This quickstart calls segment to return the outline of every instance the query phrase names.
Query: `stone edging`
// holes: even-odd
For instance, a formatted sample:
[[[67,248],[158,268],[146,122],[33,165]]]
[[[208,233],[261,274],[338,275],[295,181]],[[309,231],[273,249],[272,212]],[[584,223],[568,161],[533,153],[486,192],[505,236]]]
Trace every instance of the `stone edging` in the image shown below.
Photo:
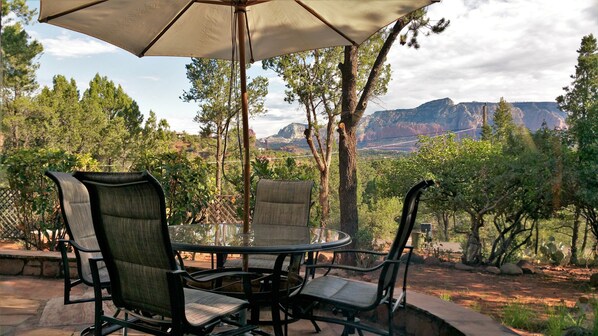
[[[0,250],[0,275],[13,275],[36,276],[55,278],[62,277],[61,258],[60,252],[48,251],[11,250]],[[74,254],[69,253],[69,263],[71,275],[76,276],[76,262]]]

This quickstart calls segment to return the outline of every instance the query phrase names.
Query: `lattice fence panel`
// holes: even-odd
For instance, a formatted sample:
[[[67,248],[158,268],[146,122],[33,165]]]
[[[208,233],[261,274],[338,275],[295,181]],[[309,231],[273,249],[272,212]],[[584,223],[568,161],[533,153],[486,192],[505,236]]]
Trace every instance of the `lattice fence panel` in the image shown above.
[[[242,223],[242,219],[239,218],[237,214],[237,207],[235,203],[239,196],[231,195],[217,195],[209,204],[206,213],[206,223],[212,223],[210,224],[221,223]]]
[[[6,188],[0,188],[0,238],[9,239],[20,238],[24,235],[18,228],[18,224],[19,222],[17,214],[17,210],[14,204],[17,196],[13,190]]]

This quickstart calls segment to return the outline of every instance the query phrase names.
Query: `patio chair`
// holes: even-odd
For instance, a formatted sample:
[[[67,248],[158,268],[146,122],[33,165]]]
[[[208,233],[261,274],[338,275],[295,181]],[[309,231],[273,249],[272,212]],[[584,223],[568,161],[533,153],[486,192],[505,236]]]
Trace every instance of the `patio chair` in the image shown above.
[[[116,307],[128,313],[133,318],[119,318],[102,314],[100,320],[155,335],[180,335],[184,334],[213,335],[237,335],[251,331],[255,327],[228,318],[232,314],[238,313],[248,307],[247,301],[196,289],[191,289],[186,286],[186,281],[203,281],[191,277],[188,273],[178,268],[171,246],[166,221],[166,209],[163,191],[157,180],[147,173],[141,173],[136,181],[130,180],[120,181],[116,178],[109,182],[86,179],[84,173],[78,173],[74,175],[81,179],[89,190],[94,226],[105,265],[111,280],[112,300]],[[216,327],[223,321],[236,326],[233,330],[226,330],[220,333],[213,333]],[[96,266],[100,259],[91,259],[93,278],[100,278]]]
[[[311,202],[311,192],[313,185],[313,181],[292,180],[280,180],[260,179],[257,184],[254,209],[251,228],[264,245],[268,245],[267,239],[269,238],[280,240],[280,235],[276,232],[280,232],[282,226],[307,226],[309,221]],[[261,254],[248,256],[248,265],[250,269],[273,269],[276,256],[272,255]],[[225,261],[224,267],[242,267],[242,259],[234,259]],[[289,267],[289,259],[283,265],[284,270]],[[288,239],[293,239],[293,237],[288,237]]]
[[[423,190],[432,185],[434,181],[422,181],[410,189],[406,195],[404,202],[398,230],[390,249],[387,253],[359,250],[343,250],[335,251],[332,264],[308,265],[309,269],[323,268],[327,270],[325,274],[308,282],[297,297],[299,302],[310,303],[303,307],[296,306],[293,312],[295,316],[306,319],[344,325],[345,327],[342,335],[350,335],[356,328],[361,336],[363,330],[380,335],[393,335],[393,314],[400,307],[404,307],[406,302],[406,290],[407,270],[412,248],[406,245],[415,222],[420,196]],[[358,253],[385,256],[384,260],[379,264],[370,268],[364,268],[335,264],[336,258],[344,253]],[[388,329],[384,330],[360,323],[357,317],[358,313],[375,310],[380,304],[387,307]],[[369,283],[327,274],[333,269],[338,269],[368,273],[380,271],[377,283]],[[400,257],[406,249],[408,253],[401,294],[395,298],[395,285],[401,261]],[[313,310],[317,304],[332,306],[334,312],[343,314],[343,318],[315,315]]]
[[[282,239],[295,240],[303,237],[282,237],[283,226],[308,226],[311,203],[311,192],[313,185],[313,181],[292,180],[280,180],[260,179],[257,184],[254,210],[251,228],[254,232],[256,243],[266,245],[274,245]],[[252,272],[264,275],[253,280],[253,283],[259,282],[259,289],[253,291],[249,300],[252,305],[251,318],[251,323],[270,323],[271,321],[259,320],[259,307],[270,304],[272,295],[271,276],[282,276],[287,286],[296,287],[302,282],[298,272],[304,257],[292,256],[286,258],[281,267],[282,274],[274,275],[276,255],[258,254],[248,256],[248,269]],[[242,259],[234,259],[225,261],[224,267],[240,269],[242,265]],[[312,259],[310,253],[308,260]]]
[[[59,193],[59,199],[62,215],[69,239],[60,239],[58,245],[62,259],[62,270],[64,277],[64,305],[95,301],[95,308],[94,325],[82,331],[82,335],[96,328],[100,328],[100,313],[103,300],[109,300],[111,296],[100,293],[90,298],[82,298],[74,299],[70,297],[72,288],[81,284],[93,287],[94,281],[91,274],[90,259],[101,256],[93,225],[88,192],[85,186],[78,180],[68,173],[60,172],[46,171],[45,175],[55,182]],[[110,293],[110,281],[104,263],[98,263],[98,286]],[[73,249],[76,259],[77,272],[76,278],[71,278],[71,272],[68,254],[68,245]]]

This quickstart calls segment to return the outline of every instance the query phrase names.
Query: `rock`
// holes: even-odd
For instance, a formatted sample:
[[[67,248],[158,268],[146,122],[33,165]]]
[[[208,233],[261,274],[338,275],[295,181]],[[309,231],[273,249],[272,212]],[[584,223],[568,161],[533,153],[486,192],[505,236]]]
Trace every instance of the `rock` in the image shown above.
[[[410,263],[413,264],[424,264],[424,258],[418,254],[412,253],[410,260]],[[405,254],[403,255],[402,255],[400,259],[402,262],[406,262],[409,255]]]
[[[463,264],[464,263],[456,263],[455,265],[455,269],[461,270],[464,271],[471,271],[475,270],[475,268],[471,266]]]
[[[576,306],[581,313],[582,311],[585,315],[586,314],[590,312],[593,311],[593,307],[590,305],[590,301],[588,297],[582,296],[580,297],[579,297],[577,303],[576,301]]]
[[[598,273],[593,273],[590,277],[590,285],[593,287],[598,287]]]
[[[519,275],[523,274],[523,270],[518,266],[512,263],[504,263],[500,268],[500,270],[502,274],[511,275]]]
[[[440,259],[436,257],[432,256],[425,258],[424,263],[424,264],[429,265],[440,265],[441,263]]]
[[[487,266],[485,269],[486,272],[497,275],[501,274],[501,270],[498,267],[494,266]]]
[[[532,263],[526,260],[520,260],[516,265],[520,267],[522,270],[524,274],[533,274],[537,273],[537,271],[535,267],[534,267]]]
[[[576,326],[572,326],[564,329],[564,333],[561,335],[566,336],[591,336],[592,332],[584,328]]]
[[[453,268],[455,265],[455,263],[451,262],[444,262],[440,264],[441,267],[448,268]]]

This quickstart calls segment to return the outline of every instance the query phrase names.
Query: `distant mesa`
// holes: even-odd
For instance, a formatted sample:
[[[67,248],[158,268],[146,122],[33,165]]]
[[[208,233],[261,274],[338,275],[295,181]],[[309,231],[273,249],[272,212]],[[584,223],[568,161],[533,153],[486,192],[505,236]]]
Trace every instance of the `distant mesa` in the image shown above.
[[[451,131],[461,136],[478,137],[481,130],[483,105],[487,105],[488,121],[491,125],[498,102],[468,102],[455,104],[451,99],[445,98],[428,102],[412,109],[402,109],[378,111],[361,119],[357,132],[358,148],[400,151],[413,151],[419,135],[427,135],[431,136],[445,133]],[[545,123],[549,129],[560,128],[566,128],[566,114],[560,110],[555,102],[511,102],[513,118],[516,124],[523,124],[532,131],[536,131]],[[287,150],[308,149],[304,136],[306,124],[294,123],[284,127],[275,135],[264,138],[258,140],[258,147],[265,148]]]

